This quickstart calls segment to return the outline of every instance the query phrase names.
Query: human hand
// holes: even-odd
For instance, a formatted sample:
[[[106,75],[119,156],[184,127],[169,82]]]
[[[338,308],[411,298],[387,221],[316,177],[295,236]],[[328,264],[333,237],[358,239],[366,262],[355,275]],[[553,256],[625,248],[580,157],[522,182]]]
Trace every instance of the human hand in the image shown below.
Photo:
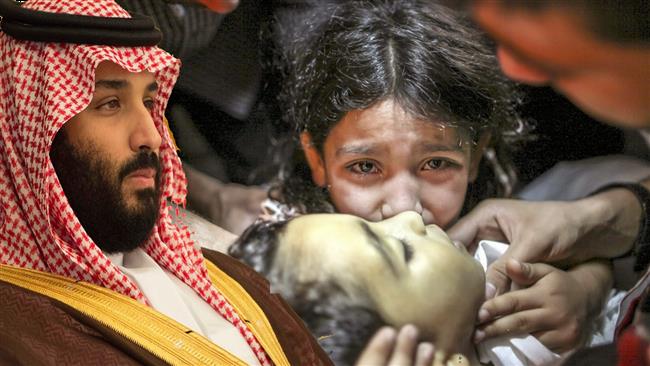
[[[432,344],[425,342],[418,344],[418,331],[416,327],[412,325],[406,325],[400,329],[399,333],[393,328],[389,327],[385,327],[377,331],[363,351],[356,363],[357,366],[371,365],[376,366],[382,365],[403,366],[409,365],[430,366],[434,359],[434,348]]]
[[[188,183],[187,187],[188,191],[187,198],[188,208],[222,228],[234,234],[239,235],[256,220],[261,211],[261,202],[267,198],[267,191],[257,186],[247,186],[231,183],[225,183],[194,168],[187,164],[183,165]]]
[[[568,265],[583,262],[589,259],[600,257],[606,258],[624,254],[631,246],[636,232],[634,228],[622,228],[617,226],[616,220],[626,218],[625,222],[636,222],[628,216],[636,214],[633,202],[627,205],[631,208],[625,212],[623,207],[619,208],[613,201],[624,201],[630,197],[621,197],[621,192],[607,192],[581,200],[568,202],[530,202],[515,200],[497,199],[487,200],[478,205],[475,209],[456,223],[448,232],[450,237],[465,244],[470,250],[475,248],[478,242],[483,239],[503,241],[511,244],[500,260],[494,263],[487,271],[486,280],[496,287],[496,295],[505,292],[509,287],[509,278],[505,274],[505,264],[508,257],[525,262],[545,262]]]
[[[481,325],[475,333],[474,339],[476,343],[488,338],[509,334],[529,333],[536,337],[548,348],[557,353],[568,351],[583,343],[588,333],[587,320],[598,313],[601,298],[609,284],[607,277],[602,277],[606,283],[601,286],[592,286],[582,282],[584,271],[592,271],[594,266],[601,266],[598,264],[590,263],[572,272],[566,272],[546,264],[535,264],[523,263],[510,259],[505,264],[506,273],[516,285],[528,287],[498,296],[485,302],[479,312],[479,321]],[[599,282],[600,280],[590,277],[587,282]],[[597,267],[596,272],[604,268]]]
[[[223,185],[219,192],[221,207],[221,218],[218,225],[235,234],[239,235],[257,219],[261,212],[261,204],[267,197],[267,191],[255,186],[246,186],[232,183]]]
[[[459,220],[448,232],[451,239],[462,242],[470,249],[474,249],[480,240],[494,240],[510,243],[509,253],[511,257],[524,261],[555,261],[564,259],[572,255],[574,250],[573,245],[582,235],[581,229],[589,224],[588,217],[584,217],[574,204],[579,201],[571,202],[531,202],[507,199],[490,199],[482,202],[468,214]]]

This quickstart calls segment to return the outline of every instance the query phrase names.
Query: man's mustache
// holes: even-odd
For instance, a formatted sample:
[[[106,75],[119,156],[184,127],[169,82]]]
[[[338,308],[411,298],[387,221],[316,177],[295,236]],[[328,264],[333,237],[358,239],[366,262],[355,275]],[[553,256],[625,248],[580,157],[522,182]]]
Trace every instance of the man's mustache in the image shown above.
[[[141,169],[148,169],[146,168],[154,169],[156,173],[156,182],[158,181],[160,173],[160,163],[159,158],[156,153],[152,152],[141,152],[132,159],[126,163],[124,165],[120,170],[119,177],[119,181],[122,181],[125,177],[134,172]]]

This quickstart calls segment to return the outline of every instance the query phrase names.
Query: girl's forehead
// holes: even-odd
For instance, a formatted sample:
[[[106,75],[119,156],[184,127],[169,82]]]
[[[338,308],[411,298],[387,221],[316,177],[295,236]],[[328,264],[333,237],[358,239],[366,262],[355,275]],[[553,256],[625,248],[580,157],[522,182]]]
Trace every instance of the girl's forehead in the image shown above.
[[[391,150],[398,149],[442,150],[455,151],[465,150],[470,139],[468,134],[461,128],[450,126],[437,122],[425,121],[418,119],[395,119],[369,118],[365,116],[359,119],[343,119],[330,133],[326,139],[326,146],[334,147],[343,151],[364,147],[368,148],[381,146],[392,147]]]
[[[363,136],[379,138],[418,136],[425,136],[429,139],[448,140],[456,138],[466,140],[470,135],[465,128],[459,127],[441,118],[425,118],[409,113],[399,104],[389,99],[375,104],[365,109],[353,110],[345,114],[341,120],[330,130],[330,135],[339,133],[344,136]]]

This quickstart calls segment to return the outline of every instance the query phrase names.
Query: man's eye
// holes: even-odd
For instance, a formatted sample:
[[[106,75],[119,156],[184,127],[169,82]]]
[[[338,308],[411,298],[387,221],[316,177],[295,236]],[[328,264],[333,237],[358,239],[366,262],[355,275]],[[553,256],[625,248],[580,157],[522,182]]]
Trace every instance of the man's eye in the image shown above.
[[[379,172],[379,170],[376,163],[375,163],[371,161],[360,161],[348,166],[348,169],[355,173],[360,174],[375,174]]]
[[[119,100],[115,99],[114,99],[100,105],[98,108],[99,109],[108,111],[112,111],[120,108],[120,105]]]
[[[150,111],[154,110],[155,104],[154,100],[145,100],[144,103],[145,107]]]

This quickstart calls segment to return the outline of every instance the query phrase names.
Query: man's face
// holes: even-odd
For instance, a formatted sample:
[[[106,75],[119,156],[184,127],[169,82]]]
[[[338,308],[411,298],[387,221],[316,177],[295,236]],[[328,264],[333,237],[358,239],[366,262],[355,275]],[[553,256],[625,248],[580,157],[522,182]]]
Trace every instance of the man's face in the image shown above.
[[[158,155],[161,139],[151,116],[157,89],[153,74],[147,72],[131,73],[110,62],[105,62],[97,66],[95,92],[89,106],[66,123],[54,140],[50,154],[56,172],[67,198],[81,223],[94,241],[106,252],[128,251],[142,244],[155,224],[160,206],[160,167]]]
[[[497,1],[476,1],[473,6],[473,13],[477,21],[498,42],[498,54],[503,72],[514,80],[535,85],[549,84],[586,112],[606,122],[634,128],[650,127],[650,47],[639,45],[623,45],[600,39],[590,31],[581,16],[572,11],[570,7],[550,6],[546,9],[535,11],[519,8],[509,8]]]

